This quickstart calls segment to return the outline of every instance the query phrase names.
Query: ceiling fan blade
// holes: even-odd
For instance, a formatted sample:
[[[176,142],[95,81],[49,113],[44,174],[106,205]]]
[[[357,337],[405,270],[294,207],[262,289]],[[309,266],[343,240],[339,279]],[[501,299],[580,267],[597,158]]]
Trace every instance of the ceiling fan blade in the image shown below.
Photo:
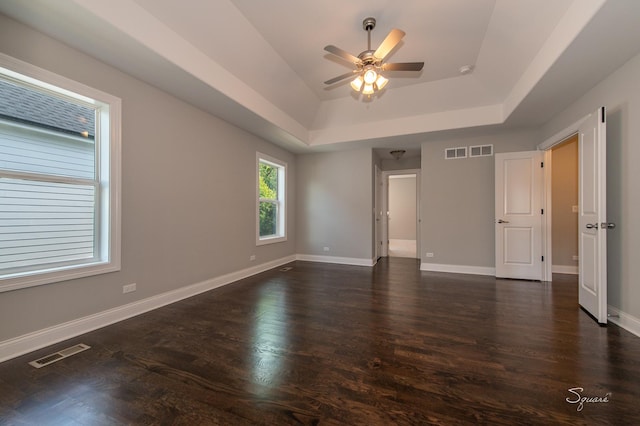
[[[386,71],[418,71],[423,70],[424,62],[410,62],[406,63],[390,63],[382,65],[382,69]]]
[[[362,61],[357,57],[333,45],[328,45],[323,49],[328,52],[347,60],[351,62],[356,64]]]
[[[405,33],[404,31],[397,29],[392,29],[385,39],[374,53],[375,57],[382,60],[401,40],[404,37]]]
[[[329,85],[333,84],[339,81],[343,80],[352,76],[359,71],[355,70],[350,72],[349,72],[331,79],[324,82],[324,84]]]
[[[390,64],[383,64],[381,68],[385,71],[421,71],[424,66],[424,62],[397,62]]]

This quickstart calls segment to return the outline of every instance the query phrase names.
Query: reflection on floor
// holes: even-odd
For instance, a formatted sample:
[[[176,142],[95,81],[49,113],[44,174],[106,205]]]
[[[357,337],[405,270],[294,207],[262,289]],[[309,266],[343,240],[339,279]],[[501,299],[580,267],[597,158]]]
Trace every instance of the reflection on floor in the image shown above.
[[[389,239],[389,243],[388,254],[391,257],[400,257],[417,258],[416,240],[393,239]]]

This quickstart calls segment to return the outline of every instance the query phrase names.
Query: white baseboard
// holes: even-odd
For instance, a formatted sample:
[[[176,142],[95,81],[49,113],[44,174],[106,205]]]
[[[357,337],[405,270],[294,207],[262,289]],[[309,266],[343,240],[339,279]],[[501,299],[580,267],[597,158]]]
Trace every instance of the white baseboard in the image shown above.
[[[617,315],[617,317],[609,316],[608,320],[633,334],[640,337],[640,319],[621,311],[618,309],[609,305],[608,308],[608,313],[611,315]]]
[[[566,274],[577,275],[579,274],[578,270],[578,266],[564,265],[552,265],[552,273]]]
[[[4,361],[65,340],[115,323],[184,299],[234,282],[296,260],[296,256],[293,255],[258,265],[174,290],[84,317],[36,331],[28,334],[0,342],[0,362]]]
[[[495,267],[485,267],[477,266],[457,265],[439,264],[431,263],[421,263],[420,268],[421,271],[441,272],[451,273],[468,274],[478,275],[495,276]]]
[[[352,258],[332,256],[313,255],[301,254],[296,254],[296,260],[305,261],[326,263],[341,264],[357,266],[365,266],[370,267],[374,266],[376,261],[372,259],[360,258]]]

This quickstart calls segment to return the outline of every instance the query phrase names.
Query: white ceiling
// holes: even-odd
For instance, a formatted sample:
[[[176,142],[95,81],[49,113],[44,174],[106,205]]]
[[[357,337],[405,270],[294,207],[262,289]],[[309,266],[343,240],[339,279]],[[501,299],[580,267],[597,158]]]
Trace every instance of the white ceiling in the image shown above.
[[[494,130],[507,126],[533,126],[544,123],[640,50],[640,0],[365,0],[306,2],[295,0],[273,0],[262,2],[251,0],[55,0],[0,0],[1,12],[181,98],[232,123],[295,152],[350,148],[359,146],[408,148],[437,135],[485,127]],[[350,70],[348,63],[322,50],[331,43],[355,55],[366,49],[367,37],[361,21],[370,15],[378,21],[372,33],[372,49],[376,47],[393,27],[406,31],[404,39],[390,55],[390,62],[425,61],[423,72],[389,73],[390,81],[385,90],[369,99],[356,96],[346,81],[327,87],[322,82]],[[459,75],[460,66],[474,65],[473,74]]]

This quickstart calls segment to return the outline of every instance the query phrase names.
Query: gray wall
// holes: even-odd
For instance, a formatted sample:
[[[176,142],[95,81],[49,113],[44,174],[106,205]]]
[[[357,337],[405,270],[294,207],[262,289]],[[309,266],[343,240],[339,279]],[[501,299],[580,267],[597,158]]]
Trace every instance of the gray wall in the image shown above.
[[[421,258],[423,263],[470,266],[494,267],[494,191],[494,156],[446,160],[443,153],[446,148],[477,145],[494,144],[494,153],[534,150],[541,141],[535,132],[519,132],[446,140],[423,142],[422,148],[421,197]],[[425,258],[427,252],[435,253],[433,258]]]
[[[611,306],[640,319],[640,264],[637,260],[640,254],[640,222],[637,217],[640,210],[640,57],[639,54],[599,84],[544,126],[543,132],[546,137],[550,137],[603,105],[607,107],[607,199],[608,221],[617,223],[617,229],[607,232],[608,254],[608,301]]]
[[[371,149],[297,155],[297,209],[298,218],[296,232],[297,252],[300,254],[345,257],[363,259],[371,259],[373,254],[373,156]],[[328,247],[330,251],[324,251],[323,247]]]
[[[578,159],[577,136],[571,140],[552,149],[552,261],[553,265],[577,267],[579,261],[573,260],[573,256],[578,254],[578,214],[572,211],[572,207],[578,205]]]
[[[389,239],[417,240],[416,229],[416,207],[416,175],[401,175],[401,177],[389,177],[388,191],[389,215],[389,231],[388,229]]]
[[[144,298],[287,256],[295,253],[295,199],[296,165],[294,156],[271,144],[214,117],[146,84],[0,15],[0,51],[116,96],[122,98],[122,268],[120,272],[29,288],[0,294],[0,341],[122,305]],[[255,154],[257,150],[288,162],[288,242],[255,247]],[[137,292],[122,295],[122,285],[137,282]],[[258,256],[255,262],[248,261],[251,254]]]
[[[405,170],[412,169],[421,169],[421,159],[419,155],[415,157],[404,157],[399,160],[392,159],[388,159],[382,160],[382,165],[381,167],[383,171]]]

